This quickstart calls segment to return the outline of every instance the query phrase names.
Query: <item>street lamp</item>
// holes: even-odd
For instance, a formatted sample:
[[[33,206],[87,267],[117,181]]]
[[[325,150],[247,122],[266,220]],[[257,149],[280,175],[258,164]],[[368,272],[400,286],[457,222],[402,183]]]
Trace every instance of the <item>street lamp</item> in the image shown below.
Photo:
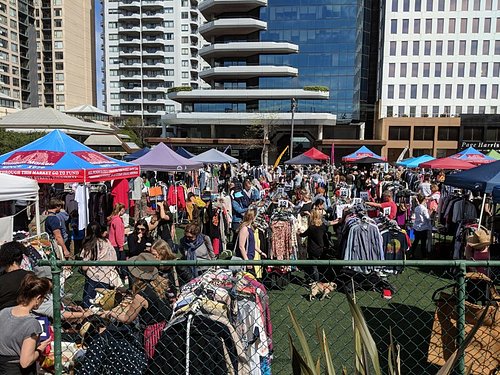
[[[291,101],[291,125],[290,152],[290,159],[294,158],[293,157],[293,148],[294,128],[294,115],[297,107],[297,103],[295,98],[292,98]]]

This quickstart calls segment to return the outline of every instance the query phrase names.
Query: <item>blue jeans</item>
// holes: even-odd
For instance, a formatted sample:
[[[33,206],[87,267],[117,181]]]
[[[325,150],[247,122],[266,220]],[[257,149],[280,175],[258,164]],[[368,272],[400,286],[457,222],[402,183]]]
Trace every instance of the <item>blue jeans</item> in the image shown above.
[[[93,280],[86,276],[85,278],[85,282],[83,296],[82,305],[84,308],[88,308],[93,304],[89,301],[96,297],[96,288],[111,289],[111,286],[108,284],[96,281]]]
[[[117,258],[118,261],[122,261],[126,260],[126,252],[122,250],[121,252],[118,247],[115,247],[116,254]],[[116,266],[117,270],[122,280],[124,280],[125,276],[127,276],[127,272],[126,267],[120,266]]]

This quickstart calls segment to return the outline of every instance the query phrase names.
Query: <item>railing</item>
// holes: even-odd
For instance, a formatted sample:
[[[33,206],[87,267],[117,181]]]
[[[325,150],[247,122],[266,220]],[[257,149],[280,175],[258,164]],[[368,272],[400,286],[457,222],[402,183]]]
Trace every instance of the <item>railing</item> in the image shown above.
[[[90,276],[90,267],[85,276],[77,272],[82,266],[93,267],[112,266],[131,277],[129,266],[139,267],[152,266],[171,270],[173,265],[178,270],[194,267],[242,267],[253,273],[262,272],[261,283],[266,286],[273,329],[272,340],[272,357],[267,351],[263,342],[261,360],[267,356],[272,359],[272,372],[276,374],[292,374],[288,335],[294,335],[287,307],[293,311],[304,330],[312,348],[314,359],[320,354],[319,345],[315,340],[317,328],[324,329],[329,342],[334,364],[339,368],[344,365],[352,374],[355,360],[351,317],[345,294],[354,296],[363,313],[379,352],[380,361],[385,374],[388,368],[387,349],[389,342],[389,331],[400,349],[402,373],[415,374],[434,374],[444,362],[441,341],[445,335],[456,346],[463,342],[470,328],[469,313],[470,303],[468,293],[472,284],[466,276],[469,267],[484,268],[493,274],[500,269],[500,261],[345,261],[341,260],[297,261],[262,260],[258,261],[145,261],[96,262],[51,260],[40,263],[51,267],[53,286],[55,374],[63,374],[61,296],[63,269],[73,268],[73,275],[64,281],[64,291],[72,295],[73,302],[78,302],[83,292],[83,285]],[[175,327],[167,326],[154,355],[173,358],[162,358],[167,363],[178,363],[179,352],[172,349],[171,335]],[[467,351],[460,356],[455,370],[457,374],[465,374],[469,366],[480,368],[481,364]],[[444,293],[445,286],[452,286],[447,291],[453,298],[453,304],[447,306],[447,310],[453,312],[439,322],[438,315],[442,300],[452,301],[440,296],[438,292]],[[209,347],[195,347],[197,340],[193,335],[191,360],[196,362],[195,355],[204,355],[208,358],[216,353]],[[381,277],[373,273],[368,276],[350,271],[352,267],[369,267],[386,274]],[[307,278],[319,276],[321,284],[307,284]],[[499,313],[493,326],[500,339]],[[247,349],[252,346],[251,339],[237,345],[247,345]],[[225,314],[230,314],[232,307],[226,306]],[[231,294],[231,300],[237,304],[238,298]],[[115,365],[118,374],[120,367],[119,360]],[[179,332],[179,340],[183,342],[183,337]],[[139,366],[141,359],[134,359]],[[397,269],[399,274],[390,274]],[[207,368],[206,374],[214,369]],[[256,364],[251,362],[242,365]]]

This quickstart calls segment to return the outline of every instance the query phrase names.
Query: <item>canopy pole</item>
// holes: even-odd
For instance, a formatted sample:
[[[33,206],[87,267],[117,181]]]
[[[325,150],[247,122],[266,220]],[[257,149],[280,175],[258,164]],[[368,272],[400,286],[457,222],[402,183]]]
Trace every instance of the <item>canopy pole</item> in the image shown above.
[[[38,191],[36,196],[35,203],[35,216],[36,228],[36,232],[37,236],[40,236],[41,234],[41,230],[40,213],[39,196]]]
[[[483,198],[482,202],[480,215],[479,220],[479,227],[481,226],[484,210],[486,198],[486,191],[483,196]]]

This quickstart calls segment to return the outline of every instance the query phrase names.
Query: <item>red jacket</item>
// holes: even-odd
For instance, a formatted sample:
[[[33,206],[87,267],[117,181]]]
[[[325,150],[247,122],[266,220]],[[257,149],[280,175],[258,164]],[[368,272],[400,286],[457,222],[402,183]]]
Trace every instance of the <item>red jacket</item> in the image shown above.
[[[167,197],[167,203],[169,206],[173,206],[177,205],[178,210],[183,210],[187,207],[186,206],[184,187],[182,186],[178,186],[176,187],[173,185],[169,187]]]

